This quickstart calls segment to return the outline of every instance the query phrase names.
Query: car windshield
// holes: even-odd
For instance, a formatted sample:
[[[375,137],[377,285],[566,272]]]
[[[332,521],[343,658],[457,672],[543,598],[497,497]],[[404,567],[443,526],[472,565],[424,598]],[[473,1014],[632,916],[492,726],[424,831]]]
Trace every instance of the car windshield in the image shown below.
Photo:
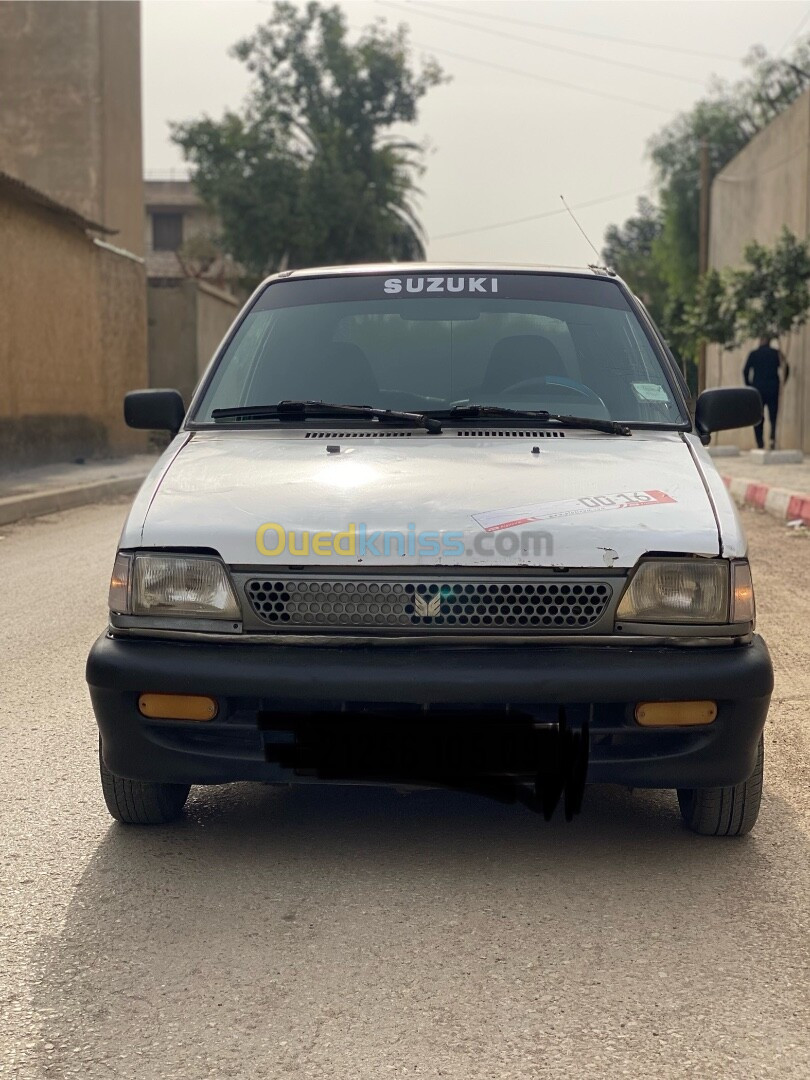
[[[679,424],[685,421],[657,352],[619,284],[613,280],[548,274],[474,272],[420,273],[362,274],[286,279],[270,284],[257,298],[214,370],[193,418],[198,423],[212,423],[214,410],[274,404],[284,400],[333,402],[440,414],[467,403],[521,410],[537,410],[632,423]]]

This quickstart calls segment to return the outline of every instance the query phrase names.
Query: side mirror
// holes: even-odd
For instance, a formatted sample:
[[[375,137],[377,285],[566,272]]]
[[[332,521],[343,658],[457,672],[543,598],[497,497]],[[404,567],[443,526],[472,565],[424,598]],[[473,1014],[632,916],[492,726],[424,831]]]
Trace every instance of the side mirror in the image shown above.
[[[124,399],[124,416],[126,424],[133,428],[153,430],[167,430],[173,435],[177,433],[184,420],[186,409],[181,395],[174,389],[147,389],[128,392]]]
[[[756,425],[762,420],[763,406],[759,391],[752,387],[710,389],[703,391],[697,399],[695,415],[695,424],[697,432],[703,443],[707,443],[712,432]]]

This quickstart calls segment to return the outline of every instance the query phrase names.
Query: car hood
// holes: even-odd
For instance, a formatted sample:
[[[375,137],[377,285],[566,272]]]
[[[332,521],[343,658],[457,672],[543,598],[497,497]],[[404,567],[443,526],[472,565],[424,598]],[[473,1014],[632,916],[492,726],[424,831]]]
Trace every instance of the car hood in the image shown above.
[[[717,519],[703,477],[685,440],[676,432],[651,432],[622,437],[586,432],[523,437],[506,429],[490,436],[448,429],[439,437],[415,431],[366,434],[362,429],[326,437],[313,431],[196,432],[148,479],[135,504],[123,539],[131,546],[214,549],[231,565],[414,566],[518,567],[522,566],[631,567],[648,551],[720,555]],[[343,540],[336,553],[303,553],[302,533],[364,535],[363,546]],[[279,529],[294,532],[295,551],[266,554],[278,546]],[[257,546],[257,533],[268,523],[274,527],[262,533],[264,552]],[[387,542],[381,533],[402,533]]]

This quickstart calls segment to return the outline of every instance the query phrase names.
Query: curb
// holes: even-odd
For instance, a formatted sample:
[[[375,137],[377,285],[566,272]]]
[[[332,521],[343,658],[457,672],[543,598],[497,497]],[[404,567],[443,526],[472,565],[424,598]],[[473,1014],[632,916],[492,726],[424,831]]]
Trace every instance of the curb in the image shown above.
[[[735,501],[741,506],[756,508],[784,522],[799,521],[810,528],[810,495],[802,492],[795,492],[751,481],[744,478],[722,476],[723,481]]]
[[[23,495],[0,498],[0,526],[10,524],[20,520],[44,515],[93,503],[108,498],[134,494],[140,487],[146,474],[144,476],[111,478],[80,485],[67,486]]]

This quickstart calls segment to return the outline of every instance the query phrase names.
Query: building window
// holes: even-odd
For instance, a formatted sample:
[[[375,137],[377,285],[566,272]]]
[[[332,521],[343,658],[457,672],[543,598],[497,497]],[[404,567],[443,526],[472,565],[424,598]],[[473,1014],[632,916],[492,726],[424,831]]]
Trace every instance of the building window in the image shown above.
[[[152,213],[152,247],[154,251],[177,251],[183,244],[183,214],[174,212]]]

